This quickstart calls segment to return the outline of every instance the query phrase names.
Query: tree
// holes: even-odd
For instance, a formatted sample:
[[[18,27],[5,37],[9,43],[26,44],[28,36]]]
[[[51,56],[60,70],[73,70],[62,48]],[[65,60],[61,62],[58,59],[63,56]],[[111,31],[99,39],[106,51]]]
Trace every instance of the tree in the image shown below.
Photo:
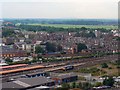
[[[57,45],[57,51],[62,51],[62,46],[61,45]]]
[[[53,43],[47,42],[46,45],[46,50],[49,52],[55,52],[56,50],[56,45]]]
[[[79,52],[80,52],[85,49],[87,49],[87,46],[85,44],[81,43],[80,42],[77,46],[78,53]]]
[[[71,86],[71,88],[76,88],[76,83],[74,81]]]
[[[120,37],[116,37],[116,40],[119,41],[120,41]]]
[[[39,62],[38,61],[38,57],[34,57],[32,61],[30,62],[33,63]]]
[[[100,67],[104,68],[108,68],[108,67],[107,63],[104,63],[100,65],[102,66]]]
[[[110,78],[104,80],[103,83],[103,85],[112,86],[113,86],[114,82],[114,79],[112,77],[108,77]]]
[[[9,58],[6,58],[5,61],[8,65],[9,64],[13,63],[13,60]]]
[[[23,63],[30,64],[31,63],[29,59],[27,57],[23,62]]]
[[[39,45],[38,44],[35,48],[35,52],[36,54],[43,53],[46,51]]]
[[[82,31],[83,32],[78,32],[74,35],[77,37],[83,37],[90,38],[88,37],[92,38],[95,38],[96,37],[94,33],[91,31],[90,32]]]
[[[102,83],[100,82],[96,82],[95,87],[102,86]]]
[[[85,27],[81,27],[81,30],[87,30],[87,28]]]
[[[117,60],[116,63],[118,65],[120,65],[120,60]]]
[[[2,36],[5,37],[12,36],[13,38],[14,34],[15,36],[14,29],[6,28],[2,28]]]
[[[83,85],[82,89],[85,90],[90,90],[91,86],[91,84],[87,82],[85,83],[83,83]]]
[[[88,33],[88,37],[92,37],[92,38],[96,37],[94,33],[91,31]]]
[[[25,61],[29,61],[28,57],[27,59],[26,57]]]
[[[69,90],[70,86],[68,83],[63,83],[62,86],[62,90]]]
[[[92,86],[90,83],[86,82],[81,83],[80,81],[79,85],[79,89],[80,88],[83,90],[90,90],[90,89]]]
[[[78,88],[82,88],[82,83],[80,81],[78,84]]]

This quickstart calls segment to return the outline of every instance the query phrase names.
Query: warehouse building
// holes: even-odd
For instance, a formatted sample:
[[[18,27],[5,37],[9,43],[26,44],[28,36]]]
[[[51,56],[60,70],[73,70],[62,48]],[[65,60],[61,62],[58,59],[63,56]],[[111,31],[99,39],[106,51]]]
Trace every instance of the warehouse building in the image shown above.
[[[55,84],[54,80],[49,79],[45,77],[41,77],[43,76],[39,77],[29,78],[20,78],[16,80],[9,82],[2,83],[2,87],[3,89],[1,90],[21,90],[30,89],[42,86],[46,86],[50,87],[55,85]]]
[[[43,76],[47,77],[48,75],[48,73],[44,72],[35,72],[37,73],[26,74],[26,77],[29,78],[38,77]]]
[[[56,81],[54,82],[57,84],[61,84],[71,82],[78,80],[78,76],[76,74],[72,73],[68,73],[66,74],[61,74],[57,76],[52,76],[51,78]]]

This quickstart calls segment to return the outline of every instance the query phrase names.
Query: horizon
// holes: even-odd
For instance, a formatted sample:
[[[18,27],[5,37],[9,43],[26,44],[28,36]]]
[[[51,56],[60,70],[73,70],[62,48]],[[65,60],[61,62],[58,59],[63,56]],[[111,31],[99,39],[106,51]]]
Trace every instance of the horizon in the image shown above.
[[[46,19],[51,20],[58,20],[56,19],[61,20],[118,20],[118,18],[0,18],[1,20],[4,19],[2,20],[7,19],[35,19],[48,20]]]

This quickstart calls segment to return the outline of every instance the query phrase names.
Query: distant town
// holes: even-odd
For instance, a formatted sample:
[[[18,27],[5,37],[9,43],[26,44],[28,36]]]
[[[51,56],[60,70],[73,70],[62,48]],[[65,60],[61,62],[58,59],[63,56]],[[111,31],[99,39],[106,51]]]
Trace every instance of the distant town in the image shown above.
[[[9,90],[7,89],[16,90],[54,90],[52,89],[59,90],[114,90],[118,90],[120,87],[120,74],[119,70],[120,66],[120,62],[118,57],[120,53],[119,46],[120,37],[120,33],[118,29],[118,25],[116,20],[66,20],[52,19],[54,20],[42,19],[4,19],[1,26],[2,30],[2,42],[0,43],[0,47],[2,51],[0,54],[0,74],[1,74],[0,78],[2,81],[3,90]]]

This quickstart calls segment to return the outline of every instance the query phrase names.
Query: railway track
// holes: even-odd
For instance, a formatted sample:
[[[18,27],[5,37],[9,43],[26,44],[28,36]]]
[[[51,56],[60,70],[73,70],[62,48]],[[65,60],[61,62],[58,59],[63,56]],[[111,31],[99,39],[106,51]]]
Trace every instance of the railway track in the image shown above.
[[[23,71],[22,68],[19,72],[9,73],[4,74],[6,75],[2,75],[2,78],[8,78],[14,76],[19,76],[25,74],[37,72],[45,71],[46,72],[50,72],[58,70],[62,70],[60,69],[65,66],[69,63],[69,64],[74,66],[77,67],[79,66],[84,67],[91,65],[95,65],[94,64],[106,62],[116,60],[118,59],[118,56],[116,55],[110,55],[108,56],[96,58],[88,58],[80,60],[76,60],[60,62],[59,64],[55,64],[42,67],[43,68],[39,67],[38,66],[40,65],[38,65],[33,66],[29,67],[33,69],[25,69],[25,67]],[[0,72],[1,74],[5,71],[1,71],[3,72]],[[37,66],[36,67],[36,68],[34,67]],[[9,69],[8,71],[10,71]]]

